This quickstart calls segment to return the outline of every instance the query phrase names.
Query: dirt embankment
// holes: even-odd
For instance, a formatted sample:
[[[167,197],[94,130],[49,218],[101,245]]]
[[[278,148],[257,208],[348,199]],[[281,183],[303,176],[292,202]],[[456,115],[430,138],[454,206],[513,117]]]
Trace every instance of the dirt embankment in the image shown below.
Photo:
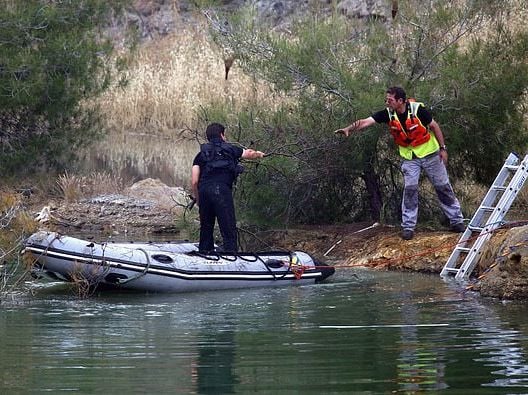
[[[418,231],[412,240],[404,241],[400,238],[398,227],[367,223],[355,224],[306,226],[293,229],[269,231],[258,234],[258,238],[270,247],[307,251],[321,260],[343,268],[353,266],[363,266],[378,270],[416,271],[439,274],[461,235],[445,231]],[[151,233],[166,233],[175,239],[182,238],[177,224],[183,213],[188,200],[186,193],[180,188],[171,188],[156,180],[148,179],[139,182],[119,194],[101,196],[70,203],[64,202],[48,203],[38,210],[39,219],[43,226],[67,234],[92,233],[98,237],[124,236],[140,239]],[[475,270],[476,280],[472,280],[468,287],[486,296],[509,299],[528,299],[528,225],[497,230],[484,249],[481,261]],[[197,209],[188,215],[189,221],[196,221]]]
[[[298,248],[309,251],[330,262],[335,262],[337,266],[364,266],[379,270],[391,270],[412,271],[439,274],[460,239],[461,234],[441,231],[418,231],[412,240],[404,241],[400,238],[398,227],[376,226],[372,227],[367,224],[354,224],[343,226],[319,226],[312,228],[290,230],[278,232],[274,239],[274,243],[286,248]],[[517,227],[498,229],[485,245],[480,262],[474,271],[471,281],[464,287],[478,292],[482,295],[506,299],[528,299],[528,225],[519,223]]]

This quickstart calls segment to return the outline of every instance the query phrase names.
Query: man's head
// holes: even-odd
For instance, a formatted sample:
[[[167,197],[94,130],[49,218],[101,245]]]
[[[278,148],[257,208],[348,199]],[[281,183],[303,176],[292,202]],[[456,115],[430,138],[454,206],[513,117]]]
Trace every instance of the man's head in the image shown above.
[[[206,133],[207,140],[210,141],[214,138],[218,138],[225,139],[225,128],[222,124],[218,123],[211,123],[211,124],[207,126]]]
[[[391,87],[387,89],[386,94],[385,102],[388,107],[392,110],[397,110],[395,111],[402,112],[405,108],[405,104],[407,99],[406,94],[403,88],[395,86],[396,87]]]

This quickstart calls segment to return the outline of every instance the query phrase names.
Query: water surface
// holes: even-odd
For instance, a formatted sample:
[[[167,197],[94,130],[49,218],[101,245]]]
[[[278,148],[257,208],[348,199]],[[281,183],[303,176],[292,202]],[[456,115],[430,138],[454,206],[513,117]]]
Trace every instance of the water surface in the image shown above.
[[[526,359],[528,317],[526,304],[486,300],[444,282],[437,276],[403,273],[382,273],[342,268],[325,284],[277,289],[255,289],[166,295],[105,292],[81,300],[62,284],[39,287],[33,296],[22,296],[1,305],[0,386],[2,393],[198,393],[267,393],[271,394],[292,393],[406,393],[431,392],[487,394],[528,393],[528,367]]]
[[[189,136],[178,134],[169,135],[155,134],[123,133],[109,133],[102,141],[98,141],[84,152],[80,167],[84,172],[107,172],[121,177],[125,180],[136,181],[147,178],[157,178],[167,185],[184,187],[190,185],[190,173],[194,157],[199,151],[199,145],[197,141]]]

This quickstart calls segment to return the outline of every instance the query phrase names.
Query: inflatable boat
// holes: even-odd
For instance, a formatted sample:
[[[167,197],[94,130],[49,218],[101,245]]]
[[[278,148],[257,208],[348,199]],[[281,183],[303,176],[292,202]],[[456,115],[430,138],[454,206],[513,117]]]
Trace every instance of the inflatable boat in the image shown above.
[[[287,252],[281,251],[230,254],[217,252],[205,253],[198,252],[197,243],[185,242],[108,242],[98,243],[73,237],[66,236],[53,232],[39,231],[28,238],[25,243],[23,254],[29,257],[33,274],[37,277],[44,276],[54,280],[69,282],[81,282],[92,287],[105,286],[151,292],[186,292],[216,290],[233,288],[268,287],[311,284],[320,282],[334,273],[334,268],[316,261],[307,253],[300,251]]]

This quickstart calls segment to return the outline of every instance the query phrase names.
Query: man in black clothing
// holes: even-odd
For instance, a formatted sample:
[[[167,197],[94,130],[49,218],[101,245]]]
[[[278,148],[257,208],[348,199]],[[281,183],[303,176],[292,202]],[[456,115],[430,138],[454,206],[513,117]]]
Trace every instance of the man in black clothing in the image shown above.
[[[238,163],[240,159],[254,159],[264,157],[264,152],[248,149],[244,149],[240,147],[226,142],[224,126],[218,123],[212,123],[207,127],[206,132],[208,143],[201,145],[200,151],[196,156],[193,162],[191,178],[192,191],[199,207],[200,221],[200,235],[199,250],[204,252],[213,251],[214,247],[213,233],[215,221],[217,218],[223,241],[223,251],[234,252],[238,251],[236,221],[232,191],[232,186],[239,172],[240,167]]]

